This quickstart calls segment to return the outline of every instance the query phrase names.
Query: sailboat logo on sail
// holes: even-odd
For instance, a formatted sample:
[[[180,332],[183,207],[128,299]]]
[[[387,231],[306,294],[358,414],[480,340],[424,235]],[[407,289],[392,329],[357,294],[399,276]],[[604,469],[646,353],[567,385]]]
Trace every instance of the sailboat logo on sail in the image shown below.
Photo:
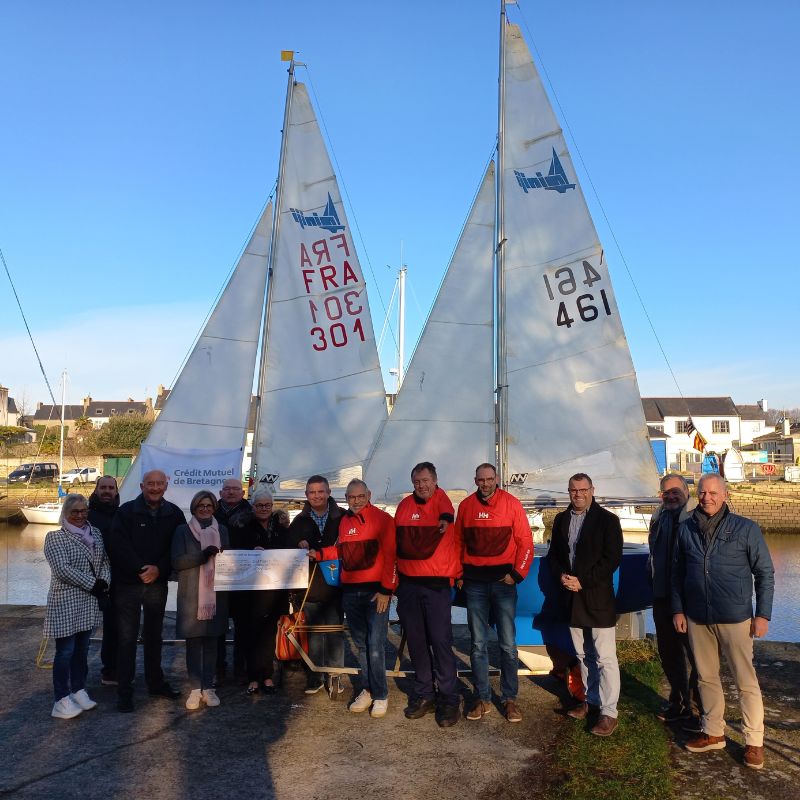
[[[518,183],[527,195],[529,189],[542,188],[546,190],[554,190],[560,193],[565,193],[567,189],[575,189],[576,183],[569,183],[564,169],[554,148],[553,147],[551,163],[547,177],[541,174],[543,173],[537,171],[535,177],[527,177],[524,172],[513,170]]]
[[[345,226],[341,224],[332,199],[330,193],[328,193],[326,206],[322,215],[315,212],[309,215],[295,208],[290,208],[293,217],[303,230],[307,227],[315,227],[335,233],[344,230]]]

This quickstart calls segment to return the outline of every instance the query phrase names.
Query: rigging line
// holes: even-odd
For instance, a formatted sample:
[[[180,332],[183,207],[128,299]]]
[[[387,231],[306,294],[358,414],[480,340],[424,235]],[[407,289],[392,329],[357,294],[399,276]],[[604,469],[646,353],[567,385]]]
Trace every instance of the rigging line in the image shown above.
[[[538,61],[559,111],[560,116],[568,133],[584,172],[587,178],[593,194],[614,243],[655,340],[681,399],[685,399],[684,395],[666,352],[628,264],[616,235],[582,155],[575,136],[550,77],[521,6],[517,2],[517,7]]]
[[[22,318],[37,360],[38,365],[42,374],[50,396],[53,405],[57,404],[48,378],[45,371],[23,309],[13,280],[1,247],[0,249],[0,259],[2,263],[9,281]]]
[[[169,385],[170,389],[174,387],[176,382],[199,340],[206,326],[240,261],[263,215],[266,208],[276,194],[277,178],[270,192],[248,234],[240,248],[234,262],[212,302],[209,309],[201,323],[179,365]]]
[[[307,64],[297,64],[304,67],[308,78],[308,82],[312,92],[320,123],[326,139],[329,151],[334,162],[336,174],[347,201],[368,267],[378,294],[384,314],[389,314],[378,282],[372,264],[353,204],[350,198],[343,172],[339,164],[333,144],[326,125],[321,105],[312,80],[310,68]],[[400,347],[390,325],[390,332],[396,348]]]
[[[387,310],[377,347],[378,352],[380,352],[387,327],[390,321],[390,316],[394,302],[394,298],[398,288],[399,281],[396,281],[389,301],[389,305]]]

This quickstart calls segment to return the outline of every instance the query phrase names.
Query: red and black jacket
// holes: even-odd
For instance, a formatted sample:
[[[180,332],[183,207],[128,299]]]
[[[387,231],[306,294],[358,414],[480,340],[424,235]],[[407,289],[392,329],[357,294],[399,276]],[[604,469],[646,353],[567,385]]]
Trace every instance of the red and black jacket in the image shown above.
[[[454,510],[451,502],[444,491],[438,486],[431,498],[425,502],[414,493],[403,499],[398,506],[395,515],[397,554],[397,569],[401,580],[423,583],[432,586],[452,585],[462,575],[461,558],[461,541],[454,524],[449,524],[443,534],[440,530],[440,522],[454,522]]]
[[[342,591],[375,591],[390,597],[397,585],[395,532],[393,519],[390,515],[369,503],[357,513],[347,510],[340,521],[338,539],[335,546],[321,548],[322,560],[339,559],[341,564],[340,577]]]
[[[477,492],[467,497],[460,503],[455,527],[462,544],[463,573],[465,579],[487,582],[500,581],[509,573],[518,584],[528,575],[533,555],[533,546],[531,530],[527,517],[519,500],[508,492],[498,489],[486,500]]]

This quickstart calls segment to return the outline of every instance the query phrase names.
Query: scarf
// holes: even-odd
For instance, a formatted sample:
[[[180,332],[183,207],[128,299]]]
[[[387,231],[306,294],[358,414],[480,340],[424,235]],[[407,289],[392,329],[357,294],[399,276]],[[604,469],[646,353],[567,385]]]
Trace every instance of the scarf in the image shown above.
[[[198,592],[198,609],[197,616],[198,620],[213,620],[216,614],[216,597],[214,589],[215,556],[211,556],[205,563],[200,565]],[[212,545],[220,549],[221,543],[217,520],[213,516],[208,523],[204,523],[192,516],[188,525],[195,539],[199,542],[201,551]]]
[[[78,538],[88,547],[93,551],[95,547],[95,540],[91,530],[91,526],[87,523],[82,527],[75,526],[65,520],[62,525],[65,530]]]
[[[719,526],[729,511],[727,504],[725,502],[718,512],[712,516],[704,512],[699,506],[695,508],[693,515],[699,529],[704,536],[707,550]]]

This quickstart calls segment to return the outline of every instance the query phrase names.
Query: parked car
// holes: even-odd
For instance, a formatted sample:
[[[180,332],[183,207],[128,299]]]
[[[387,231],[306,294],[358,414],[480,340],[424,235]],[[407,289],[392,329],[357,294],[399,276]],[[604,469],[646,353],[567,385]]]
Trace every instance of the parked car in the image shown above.
[[[95,467],[80,467],[68,470],[61,474],[58,479],[59,483],[66,483],[70,484],[95,482],[102,475]]]
[[[33,483],[45,481],[50,481],[58,479],[59,475],[59,468],[56,463],[48,462],[38,462],[32,463],[22,464],[9,474],[7,480],[8,484],[29,482]]]

